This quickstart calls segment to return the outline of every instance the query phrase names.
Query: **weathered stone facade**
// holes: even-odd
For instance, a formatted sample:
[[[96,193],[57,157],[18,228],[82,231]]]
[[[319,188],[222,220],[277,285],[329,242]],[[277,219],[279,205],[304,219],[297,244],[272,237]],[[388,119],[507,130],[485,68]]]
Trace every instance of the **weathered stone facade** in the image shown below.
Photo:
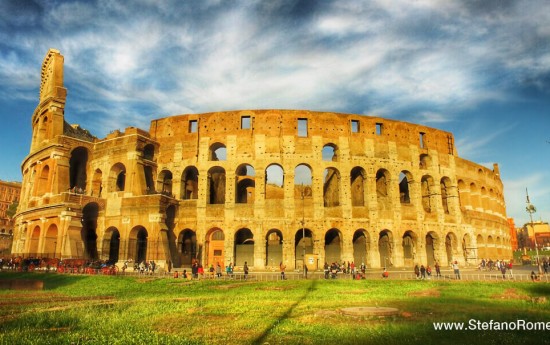
[[[33,116],[33,139],[30,153],[22,165],[24,180],[13,251],[24,255],[95,258],[117,260],[156,260],[162,264],[170,260],[174,267],[188,266],[194,258],[206,265],[214,263],[243,265],[245,261],[256,269],[275,267],[284,261],[288,267],[302,268],[304,253],[310,268],[335,261],[365,262],[369,267],[410,266],[416,263],[473,263],[480,257],[510,258],[511,252],[502,185],[497,164],[492,170],[458,157],[452,133],[418,125],[369,116],[297,110],[247,110],[173,116],[152,121],[149,132],[135,128],[113,132],[103,139],[95,138],[85,131],[64,123],[63,56],[51,49],[44,62],[40,102]]]

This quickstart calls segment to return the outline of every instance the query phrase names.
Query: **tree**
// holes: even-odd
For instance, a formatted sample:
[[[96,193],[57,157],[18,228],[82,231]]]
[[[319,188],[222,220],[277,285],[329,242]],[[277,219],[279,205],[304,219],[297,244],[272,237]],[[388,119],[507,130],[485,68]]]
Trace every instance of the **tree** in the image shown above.
[[[16,214],[18,206],[18,202],[16,201],[13,202],[13,203],[9,205],[8,209],[6,210],[6,214],[11,220],[15,214]]]

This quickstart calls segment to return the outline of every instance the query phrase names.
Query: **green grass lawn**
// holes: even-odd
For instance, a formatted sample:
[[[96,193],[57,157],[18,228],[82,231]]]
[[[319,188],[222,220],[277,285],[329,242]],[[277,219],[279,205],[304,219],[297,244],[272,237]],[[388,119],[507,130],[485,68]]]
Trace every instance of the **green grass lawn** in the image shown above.
[[[1,273],[0,279],[38,279],[44,281],[44,291],[0,290],[0,344],[338,344],[515,344],[548,343],[550,328],[550,284],[543,283],[368,280],[294,280],[274,282],[215,281],[184,281],[180,279],[45,274]],[[482,322],[514,322],[518,320],[549,323],[546,331],[522,330],[506,331],[489,330],[435,331],[432,322],[463,322],[466,326],[478,320]],[[399,308],[399,315],[390,317],[351,317],[338,312],[342,307],[379,306]]]

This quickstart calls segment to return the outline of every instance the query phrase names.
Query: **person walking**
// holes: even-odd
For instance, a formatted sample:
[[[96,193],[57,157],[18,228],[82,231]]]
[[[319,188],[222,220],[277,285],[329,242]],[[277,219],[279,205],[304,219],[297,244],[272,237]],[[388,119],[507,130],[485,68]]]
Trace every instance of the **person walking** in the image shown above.
[[[243,269],[244,273],[244,279],[247,280],[248,275],[249,271],[249,268],[246,261],[245,261]]]
[[[283,264],[283,262],[280,262],[280,266],[281,280],[286,280],[285,273],[286,265]]]

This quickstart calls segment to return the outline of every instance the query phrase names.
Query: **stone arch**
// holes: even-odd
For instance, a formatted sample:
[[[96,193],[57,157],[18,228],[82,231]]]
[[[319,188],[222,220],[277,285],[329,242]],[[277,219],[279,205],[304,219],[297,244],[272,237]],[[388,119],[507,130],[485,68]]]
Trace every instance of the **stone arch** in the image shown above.
[[[469,205],[470,205],[469,194],[467,187],[464,181],[462,180],[458,180],[458,189],[459,205],[462,207]]]
[[[266,168],[265,197],[267,199],[284,199],[284,170],[280,165],[276,164],[271,164]]]
[[[309,229],[305,228],[303,229],[299,229],[295,234],[295,268],[302,268],[304,263],[303,258],[304,250],[305,248],[305,254],[313,254],[313,232]]]
[[[153,144],[146,144],[143,149],[143,159],[146,160],[152,161],[154,160],[155,152],[155,148]]]
[[[370,238],[368,232],[364,229],[359,229],[354,232],[353,239],[353,257],[356,268],[357,267],[364,263],[368,266],[370,265],[368,258],[370,246]]]
[[[102,255],[104,260],[105,258],[108,262],[113,264],[119,261],[120,257],[120,243],[121,243],[119,230],[116,227],[112,226],[105,230],[103,241],[103,247],[102,251],[103,255]]]
[[[118,162],[112,166],[109,175],[109,191],[112,192],[125,191],[126,173],[126,168],[122,163]]]
[[[403,254],[403,262],[404,266],[409,267],[413,267],[416,263],[417,258],[418,238],[417,234],[411,230],[407,230],[404,234],[402,238]]]
[[[440,261],[438,257],[437,256],[439,245],[439,237],[437,233],[433,231],[431,231],[426,234],[425,239],[426,259],[426,263],[431,266],[433,266],[436,261]]]
[[[244,266],[244,263],[247,262],[249,266],[253,266],[254,260],[254,238],[253,234],[251,230],[247,228],[241,228],[235,233],[234,244],[234,252],[235,260],[234,264],[240,266]]]
[[[29,255],[32,256],[38,256],[39,244],[41,230],[40,226],[36,225],[33,229],[30,235]]]
[[[466,263],[472,258],[475,264],[477,262],[478,254],[476,248],[473,248],[472,243],[471,237],[468,233],[463,236],[462,243],[462,250],[465,264]]]
[[[472,182],[470,185],[470,201],[472,206],[474,210],[479,208],[481,207],[480,200],[480,196],[476,184]]]
[[[50,186],[49,188],[50,182],[50,168],[48,165],[44,165],[41,170],[38,181],[37,182],[37,196],[42,196],[50,192]]]
[[[366,187],[365,189],[366,181],[366,174],[365,170],[361,167],[355,167],[350,171],[350,176],[351,196],[352,206],[365,206],[365,195]]]
[[[98,237],[96,232],[97,228],[97,221],[99,214],[99,206],[96,202],[91,202],[86,204],[82,210],[82,222],[81,237],[84,245],[83,252],[85,259],[94,260],[98,260],[97,239]]]
[[[441,195],[441,199],[443,211],[446,214],[450,214],[449,202],[451,194],[451,180],[447,177],[443,177],[440,181]]]
[[[207,266],[214,265],[214,266],[219,265],[223,267],[224,266],[225,252],[224,246],[225,240],[225,236],[223,230],[216,227],[209,230],[207,234],[205,243],[207,256]]]
[[[227,153],[226,146],[222,143],[218,142],[211,144],[209,151],[209,160],[212,161],[225,161],[227,158]]]
[[[413,179],[412,174],[408,171],[404,170],[400,172],[399,179],[399,185],[400,203],[403,204],[411,204],[410,188],[413,181]]]
[[[329,264],[335,262],[339,263],[341,261],[342,243],[342,235],[340,231],[336,228],[332,228],[325,233],[325,240],[324,244],[325,256],[325,261],[329,263]]]
[[[330,167],[324,170],[323,193],[324,207],[331,207],[340,206],[340,173],[336,168]]]
[[[302,196],[306,199],[312,199],[312,193],[313,179],[312,170],[310,166],[302,163],[296,166],[295,171],[294,182],[295,198],[301,200]]]
[[[188,229],[183,229],[179,234],[177,240],[177,249],[180,256],[180,261],[182,266],[190,267],[192,265],[193,261],[197,259],[198,249],[198,244],[196,234],[194,230]]]
[[[142,262],[147,260],[148,234],[146,228],[140,225],[134,226],[130,232],[128,244],[128,257],[138,264]]]
[[[236,180],[235,187],[236,188],[235,195],[235,202],[238,203],[249,204],[253,204],[255,199],[255,170],[251,165],[247,164],[242,164],[236,169],[235,176]]]
[[[208,174],[208,189],[209,193],[208,198],[208,204],[225,204],[226,174],[224,168],[216,166],[209,169]]]
[[[277,267],[282,260],[283,262],[283,256],[282,252],[283,248],[283,235],[281,231],[277,229],[272,229],[267,232],[266,237],[266,258],[265,267]]]
[[[71,151],[71,156],[69,162],[69,181],[71,189],[76,188],[83,190],[87,190],[86,189],[87,174],[86,176],[88,157],[88,150],[84,147],[77,147]]]
[[[376,191],[378,207],[379,210],[390,210],[392,206],[390,195],[390,173],[385,169],[379,169],[376,174]]]
[[[173,176],[172,172],[170,170],[164,169],[159,174],[157,179],[157,183],[158,189],[161,193],[165,195],[172,196]]]
[[[322,160],[325,161],[338,161],[338,147],[337,145],[332,143],[327,143],[329,144],[324,145],[322,151]]]
[[[185,168],[182,174],[181,183],[181,199],[186,200],[190,200],[197,199],[199,190],[198,187],[198,178],[199,174],[198,169],[194,166],[189,166]]]
[[[495,247],[496,256],[498,259],[502,259],[502,239],[499,235],[498,237],[497,235],[495,243],[496,249]]]
[[[487,237],[486,246],[487,255],[488,255],[490,259],[497,259],[496,256],[495,243],[494,239],[492,235],[488,235]]]
[[[43,251],[44,255],[42,256],[50,257],[54,257],[56,256],[56,252],[58,233],[58,228],[56,224],[50,224],[45,234],[44,241],[44,249]]]
[[[102,172],[100,169],[96,169],[94,172],[92,179],[91,194],[93,196],[101,197],[102,191]]]
[[[479,260],[483,259],[487,259],[488,253],[485,242],[482,235],[480,234],[478,234],[476,238],[477,254]]]
[[[455,255],[458,251],[458,239],[455,233],[451,232],[448,232],[445,238],[445,246],[447,263],[450,264],[454,261],[458,259]]]
[[[394,244],[393,233],[389,230],[386,229],[379,232],[378,246],[380,258],[380,267],[389,267],[393,266],[393,254]]]
[[[434,211],[432,201],[432,196],[434,192],[433,189],[433,178],[429,175],[424,175],[421,180],[421,190],[422,202],[423,208],[426,213],[430,213]]]

